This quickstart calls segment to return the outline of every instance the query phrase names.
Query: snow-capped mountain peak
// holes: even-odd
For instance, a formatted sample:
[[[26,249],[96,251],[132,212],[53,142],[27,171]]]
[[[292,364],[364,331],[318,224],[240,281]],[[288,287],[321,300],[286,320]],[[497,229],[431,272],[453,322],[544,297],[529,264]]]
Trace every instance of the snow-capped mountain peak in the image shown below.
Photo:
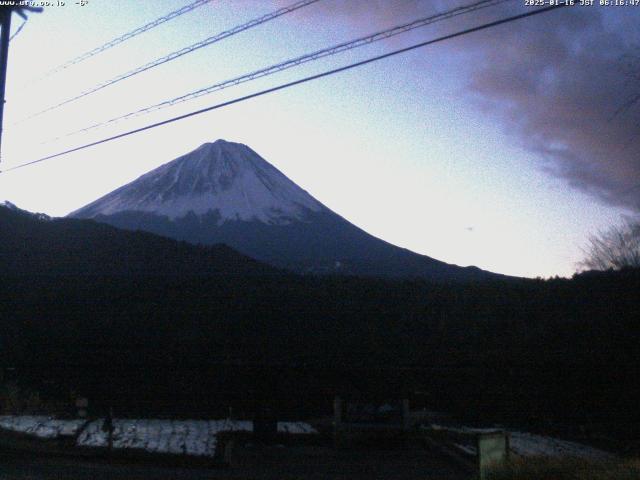
[[[322,205],[273,166],[248,147],[242,144],[218,140],[216,142],[203,144],[195,150],[153,170],[72,214],[85,217],[94,217],[98,215],[110,215],[121,212],[148,212],[174,219],[184,217],[191,212],[197,215],[215,212],[219,215],[219,223],[235,220],[258,221],[268,224],[286,224],[293,220],[303,220],[308,212],[317,212],[325,209]]]
[[[474,267],[464,268],[442,262],[395,246],[372,236],[321,204],[274,167],[245,145],[218,140],[201,146],[195,150],[146,174],[71,214],[74,218],[91,218],[124,229],[146,231],[195,244],[211,245],[223,243],[246,255],[277,267],[299,272],[405,277],[418,277],[443,280],[481,279],[493,276]]]

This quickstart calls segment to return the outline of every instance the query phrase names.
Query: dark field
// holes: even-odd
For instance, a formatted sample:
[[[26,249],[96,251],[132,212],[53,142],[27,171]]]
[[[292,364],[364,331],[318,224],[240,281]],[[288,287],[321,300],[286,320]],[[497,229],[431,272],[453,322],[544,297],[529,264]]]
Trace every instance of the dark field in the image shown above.
[[[350,479],[359,480],[390,479],[424,480],[439,479],[462,480],[470,478],[470,473],[438,453],[417,447],[404,450],[336,450],[329,447],[268,447],[249,446],[236,448],[230,459],[231,467],[202,468],[174,467],[146,464],[121,464],[98,460],[93,461],[51,457],[36,457],[4,452],[0,453],[0,480],[152,480],[249,479],[264,480],[311,479]]]

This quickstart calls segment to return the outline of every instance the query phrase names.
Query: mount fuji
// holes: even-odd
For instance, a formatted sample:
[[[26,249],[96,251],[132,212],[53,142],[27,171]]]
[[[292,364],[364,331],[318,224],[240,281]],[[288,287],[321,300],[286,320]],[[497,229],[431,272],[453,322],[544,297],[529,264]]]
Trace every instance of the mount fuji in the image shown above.
[[[319,202],[247,146],[222,140],[202,145],[193,151],[157,168],[70,214],[71,217],[92,219],[125,229],[146,231],[196,244],[225,244],[253,258],[300,273],[325,273],[396,277],[418,277],[441,281],[478,280],[501,277],[477,268],[451,265],[388,243],[361,230]]]

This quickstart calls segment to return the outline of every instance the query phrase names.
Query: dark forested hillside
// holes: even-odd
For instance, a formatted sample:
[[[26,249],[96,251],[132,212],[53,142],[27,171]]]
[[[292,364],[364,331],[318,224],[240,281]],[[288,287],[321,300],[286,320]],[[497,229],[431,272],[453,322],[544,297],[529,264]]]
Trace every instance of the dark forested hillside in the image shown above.
[[[94,406],[116,405],[120,412],[133,414],[210,415],[235,407],[236,411],[250,411],[257,403],[270,402],[281,411],[302,415],[329,411],[332,395],[408,396],[426,406],[451,410],[473,419],[562,424],[627,425],[638,422],[639,380],[637,293],[640,286],[640,271],[581,275],[571,280],[561,280],[455,285],[383,281],[355,278],[269,277],[123,277],[0,278],[3,364],[16,367],[21,379],[49,392],[80,391],[92,398]]]
[[[182,273],[195,275],[236,274],[260,274],[277,273],[277,270],[246,257],[223,245],[206,247],[196,246],[143,232],[131,232],[86,220],[49,218],[17,209],[0,206],[0,274],[5,275],[157,275]]]
[[[613,433],[640,423],[640,379],[638,293],[640,286],[640,270],[582,274],[569,279],[447,283],[383,280],[350,277],[319,277],[278,274],[226,248],[199,248],[142,233],[128,233],[89,222],[40,220],[1,210],[0,343],[3,375],[40,392],[43,398],[67,398],[71,393],[87,395],[95,412],[113,406],[120,415],[212,416],[234,412],[248,414],[259,405],[269,403],[276,411],[297,416],[329,412],[333,394],[384,397],[409,396],[416,405],[448,410],[471,419],[550,425],[586,425]],[[65,235],[54,232],[54,226],[68,230]]]

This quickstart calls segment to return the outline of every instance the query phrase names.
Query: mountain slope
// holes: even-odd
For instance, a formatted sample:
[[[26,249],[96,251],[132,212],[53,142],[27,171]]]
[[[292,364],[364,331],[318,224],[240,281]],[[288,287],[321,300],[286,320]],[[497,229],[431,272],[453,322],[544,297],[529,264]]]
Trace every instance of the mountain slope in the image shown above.
[[[219,224],[228,221],[259,221],[266,224],[286,224],[303,218],[306,212],[316,212],[322,210],[323,206],[279,171],[246,146],[219,140],[214,143],[207,143],[197,149],[142,176],[135,181],[116,190],[73,213],[69,216],[84,217],[107,216],[125,211],[148,212],[174,220],[190,213],[197,215],[205,214],[214,209],[220,214]]]
[[[331,273],[397,277],[419,277],[437,280],[467,280],[492,278],[498,276],[474,267],[458,267],[397,247],[370,235],[333,212],[296,185],[277,169],[245,145],[220,140],[205,145],[148,173],[69,215],[73,217],[90,218],[122,228],[147,231],[193,243],[211,244],[224,243],[258,260],[298,272]]]
[[[0,205],[0,275],[177,275],[245,275],[278,273],[273,268],[246,257],[224,245],[217,245],[209,247],[197,246],[144,232],[130,232],[91,221],[75,219],[58,219],[39,214],[31,214],[10,204]]]

